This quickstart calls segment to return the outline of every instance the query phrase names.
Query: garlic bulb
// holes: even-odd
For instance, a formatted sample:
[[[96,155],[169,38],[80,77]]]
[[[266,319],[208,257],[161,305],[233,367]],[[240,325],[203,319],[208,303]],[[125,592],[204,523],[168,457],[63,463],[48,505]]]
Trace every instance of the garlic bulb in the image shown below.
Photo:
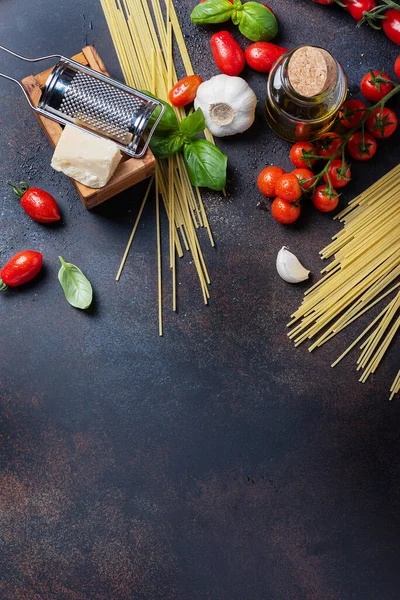
[[[298,283],[309,278],[310,271],[305,269],[294,254],[290,252],[286,246],[283,246],[279,252],[277,257],[276,266],[278,273],[281,277],[281,278],[290,283]]]
[[[220,74],[204,82],[199,86],[196,98],[194,102],[195,109],[201,108],[204,114],[207,127],[214,136],[219,137],[228,136],[243,132],[249,128],[254,122],[257,100],[256,96],[245,80],[239,77],[232,77],[224,74]]]

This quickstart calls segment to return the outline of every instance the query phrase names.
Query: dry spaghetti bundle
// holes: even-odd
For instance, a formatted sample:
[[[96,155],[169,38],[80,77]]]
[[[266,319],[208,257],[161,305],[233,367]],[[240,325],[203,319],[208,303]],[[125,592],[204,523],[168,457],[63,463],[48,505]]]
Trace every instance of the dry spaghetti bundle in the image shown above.
[[[164,100],[168,100],[168,91],[178,81],[173,59],[173,43],[175,39],[187,75],[193,74],[193,69],[172,1],[166,0],[163,12],[160,0],[100,0],[124,76],[127,84],[135,88],[148,91]],[[203,202],[198,188],[193,189],[183,160],[179,154],[157,163],[155,175],[159,306],[159,331],[162,336],[162,286],[159,195],[161,196],[169,221],[169,260],[172,276],[172,308],[176,311],[176,254],[182,258],[184,250],[191,252],[193,261],[199,277],[203,299],[206,304],[210,296],[209,291],[210,280],[196,231],[200,227],[206,228],[212,247],[214,243]],[[151,180],[141,206],[117,275],[118,281],[128,254],[145,204],[149,195],[153,180]],[[183,108],[179,108],[174,110],[180,120],[186,116]],[[206,132],[207,140],[213,141],[210,133]]]
[[[334,237],[332,243],[321,251],[322,258],[334,258],[324,270],[325,276],[307,291],[301,307],[294,313],[288,326],[292,328],[289,334],[297,346],[309,339],[317,338],[309,347],[310,352],[325,343],[384,299],[390,299],[385,307],[343,354],[334,362],[333,367],[360,342],[362,351],[358,361],[358,370],[363,370],[360,381],[365,382],[370,374],[375,372],[400,327],[400,164],[350,203],[348,207],[337,216],[344,225],[343,229]],[[400,389],[400,378],[399,374],[392,386],[392,398]]]

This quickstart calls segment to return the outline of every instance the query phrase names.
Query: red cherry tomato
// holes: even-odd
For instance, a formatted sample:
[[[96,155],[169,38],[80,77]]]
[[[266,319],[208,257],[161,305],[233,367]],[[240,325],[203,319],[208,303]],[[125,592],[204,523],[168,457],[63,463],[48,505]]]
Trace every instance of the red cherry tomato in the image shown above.
[[[396,9],[391,9],[386,12],[385,15],[386,18],[382,20],[382,26],[383,30],[388,38],[396,44],[400,46],[400,10]]]
[[[389,76],[383,72],[374,70],[368,73],[364,76],[362,80],[360,85],[361,91],[366,98],[371,101],[376,102],[380,101],[383,98],[393,89],[393,85],[389,82],[390,83],[385,83],[379,80],[381,79],[390,80]]]
[[[211,37],[210,43],[215,63],[222,73],[232,76],[236,76],[240,74],[245,65],[245,60],[243,51],[239,45],[230,33],[226,31],[222,31],[215,34]]]
[[[15,254],[3,267],[0,272],[0,276],[3,283],[10,287],[16,287],[33,279],[40,271],[42,264],[42,254],[31,250],[26,250]]]
[[[302,189],[307,190],[309,189],[314,185],[315,177],[312,171],[306,168],[297,168],[292,171],[292,174],[296,176],[299,182]]]
[[[367,120],[367,127],[370,133],[376,138],[380,139],[389,137],[397,130],[398,120],[396,114],[390,109],[385,107],[379,108],[378,106],[371,114]]]
[[[175,106],[185,106],[193,102],[196,97],[198,88],[203,81],[201,77],[196,75],[190,75],[183,78],[175,84],[173,88],[169,92],[168,97],[171,103]]]
[[[269,197],[276,196],[275,189],[276,180],[286,172],[282,168],[275,166],[271,166],[266,168],[259,174],[257,182],[258,187],[262,194]]]
[[[395,62],[394,69],[394,71],[398,79],[400,79],[400,56],[398,56]]]
[[[363,13],[369,11],[376,6],[375,0],[348,0],[344,3],[346,4],[346,9],[351,15],[355,20],[359,21],[364,17]]]
[[[253,69],[259,72],[269,73],[272,67],[279,57],[289,51],[287,49],[268,42],[256,42],[247,47],[245,51],[245,58],[248,65]]]
[[[9,182],[10,187],[11,187],[20,199],[21,204],[26,213],[34,220],[41,223],[52,223],[60,220],[60,214],[58,206],[54,198],[47,192],[38,188],[29,188],[29,184],[22,182],[17,186]]]
[[[363,140],[362,132],[355,132],[351,137],[347,144],[348,151],[352,158],[356,160],[365,161],[371,159],[375,154],[377,150],[377,142],[373,136],[366,132],[365,132]]]
[[[291,173],[282,175],[277,178],[275,186],[275,192],[280,199],[289,203],[295,202],[301,198],[302,192],[299,181],[296,176]]]
[[[329,193],[326,185],[322,185],[317,188],[313,196],[312,201],[314,205],[319,211],[324,212],[330,212],[334,210],[337,206],[339,201],[339,196],[333,188]]]
[[[341,107],[339,115],[339,119],[342,125],[348,129],[352,129],[359,125],[364,116],[365,116],[367,107],[365,103],[359,100],[355,99],[345,102]]]
[[[326,183],[329,183],[328,178],[329,173],[330,182],[334,188],[341,188],[347,185],[351,178],[351,171],[349,165],[346,163],[343,165],[341,160],[334,160],[328,169],[328,173],[324,173],[324,179]]]
[[[318,160],[314,158],[310,158],[310,155],[316,155],[316,151],[315,147],[312,143],[308,142],[296,142],[292,147],[290,151],[290,160],[295,166],[300,168],[304,167],[305,168],[313,166]]]
[[[317,146],[317,154],[322,157],[328,158],[337,156],[341,148],[342,143],[342,139],[336,133],[332,132],[328,132],[321,135],[316,144]]]
[[[301,210],[299,206],[295,204],[291,204],[286,202],[278,197],[274,199],[271,205],[271,213],[274,218],[280,223],[285,224],[290,224],[295,222],[299,218]]]

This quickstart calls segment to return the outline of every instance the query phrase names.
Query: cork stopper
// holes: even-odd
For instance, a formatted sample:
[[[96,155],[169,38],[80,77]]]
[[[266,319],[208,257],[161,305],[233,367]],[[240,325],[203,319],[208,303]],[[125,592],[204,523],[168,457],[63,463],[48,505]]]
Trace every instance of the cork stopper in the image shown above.
[[[316,96],[327,90],[335,84],[338,76],[338,72],[336,62],[329,52],[323,49],[311,46],[303,46],[295,51],[290,59],[288,67],[288,75],[291,86],[297,93],[304,97],[309,98]]]

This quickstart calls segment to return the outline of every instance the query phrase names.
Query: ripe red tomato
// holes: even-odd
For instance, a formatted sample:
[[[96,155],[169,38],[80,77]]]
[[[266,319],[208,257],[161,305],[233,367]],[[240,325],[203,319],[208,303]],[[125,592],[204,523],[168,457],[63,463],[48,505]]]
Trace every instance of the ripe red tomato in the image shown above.
[[[370,133],[376,138],[380,139],[389,137],[397,130],[398,120],[396,114],[390,109],[385,107],[379,108],[378,106],[371,114],[367,120],[367,127]]]
[[[385,96],[393,89],[393,85],[389,82],[390,83],[385,83],[379,80],[383,79],[390,80],[389,76],[383,72],[374,70],[368,73],[363,77],[360,85],[361,91],[366,98],[371,101],[376,102],[380,101]]]
[[[314,158],[310,158],[310,155],[316,155],[316,151],[315,147],[312,143],[308,142],[296,142],[292,147],[290,151],[290,159],[293,164],[297,167],[302,168],[309,168],[314,165],[318,160]]]
[[[175,84],[173,88],[169,92],[168,97],[171,103],[175,106],[185,106],[193,102],[196,97],[198,88],[203,81],[201,77],[196,75],[190,75],[183,78]]]
[[[271,166],[266,168],[259,174],[257,182],[258,187],[262,194],[269,197],[276,196],[275,189],[276,180],[280,177],[285,173],[284,169],[276,166]]]
[[[342,145],[342,141],[341,137],[337,134],[333,132],[328,132],[321,135],[317,142],[317,154],[322,157],[328,158],[337,156],[340,150]]]
[[[371,159],[375,154],[377,150],[377,142],[373,136],[366,132],[364,134],[364,141],[363,139],[362,132],[355,132],[351,137],[347,144],[347,148],[349,153],[351,157],[357,160],[364,161]]]
[[[212,36],[210,42],[212,53],[216,64],[222,73],[232,76],[236,76],[240,74],[245,65],[245,60],[243,51],[240,46],[229,32],[225,31],[222,31]]]
[[[345,102],[341,107],[339,115],[339,119],[342,125],[348,129],[352,129],[360,124],[361,120],[365,116],[367,107],[365,103],[359,100],[355,99]]]
[[[328,176],[329,173],[329,176],[331,184],[334,188],[341,188],[347,185],[351,178],[351,171],[349,166],[346,162],[343,166],[341,160],[334,160],[328,169],[328,173],[324,173],[324,179],[326,183],[329,183]]]
[[[25,182],[19,183],[19,187],[9,182],[10,186],[20,199],[21,204],[26,213],[34,220],[41,223],[50,223],[59,221],[61,217],[58,206],[54,198],[47,192],[38,188],[29,188],[29,184]]]
[[[268,42],[256,42],[247,47],[245,51],[245,58],[248,65],[253,69],[259,72],[269,73],[272,67],[279,57],[289,51],[287,49]]]
[[[295,202],[301,198],[302,192],[299,181],[296,176],[291,173],[281,175],[281,176],[277,178],[275,186],[275,191],[278,197],[282,200],[289,203]]]
[[[339,196],[335,190],[333,189],[329,192],[326,185],[322,185],[317,188],[313,196],[312,201],[314,205],[319,211],[324,212],[330,212],[334,210],[337,206],[339,201]]]
[[[278,197],[274,199],[271,205],[271,213],[274,218],[280,223],[285,224],[290,224],[295,222],[299,218],[301,210],[299,206],[295,204],[291,204],[286,202]]]
[[[382,26],[383,30],[388,38],[392,41],[398,45],[400,45],[400,10],[396,9],[392,9],[385,12],[385,17],[382,21]]]
[[[355,20],[359,21],[364,17],[363,13],[369,11],[376,6],[375,0],[346,0],[346,6],[345,10],[347,10]]]
[[[16,287],[33,279],[40,271],[42,264],[42,254],[31,250],[26,250],[15,254],[3,267],[0,272],[0,276],[3,283],[10,287]]]
[[[297,168],[292,171],[292,174],[296,176],[299,181],[300,185],[303,190],[308,190],[314,185],[315,177],[312,171],[306,168]]]

